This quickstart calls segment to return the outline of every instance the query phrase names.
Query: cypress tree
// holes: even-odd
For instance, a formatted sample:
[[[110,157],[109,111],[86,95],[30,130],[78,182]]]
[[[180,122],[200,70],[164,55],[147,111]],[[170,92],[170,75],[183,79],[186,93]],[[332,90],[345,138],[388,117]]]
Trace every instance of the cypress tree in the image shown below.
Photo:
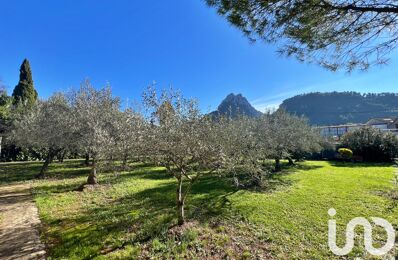
[[[13,104],[16,106],[22,105],[26,107],[29,107],[33,105],[37,100],[38,94],[34,87],[33,79],[32,78],[32,74],[29,61],[25,59],[22,64],[20,68],[20,77],[19,82],[14,89],[12,96],[13,98]]]

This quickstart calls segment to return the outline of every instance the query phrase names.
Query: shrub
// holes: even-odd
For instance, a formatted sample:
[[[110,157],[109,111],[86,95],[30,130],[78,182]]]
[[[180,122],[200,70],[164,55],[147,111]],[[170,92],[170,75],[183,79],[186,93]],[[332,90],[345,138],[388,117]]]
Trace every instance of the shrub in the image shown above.
[[[360,129],[347,133],[342,137],[341,142],[342,147],[346,147],[352,150],[354,154],[362,156],[364,161],[371,161],[382,162],[391,161],[391,159],[398,156],[398,138],[395,134],[388,132],[384,132],[378,129],[368,127]]]
[[[345,159],[350,160],[353,156],[353,151],[347,148],[340,148],[339,147],[338,152],[344,160]]]

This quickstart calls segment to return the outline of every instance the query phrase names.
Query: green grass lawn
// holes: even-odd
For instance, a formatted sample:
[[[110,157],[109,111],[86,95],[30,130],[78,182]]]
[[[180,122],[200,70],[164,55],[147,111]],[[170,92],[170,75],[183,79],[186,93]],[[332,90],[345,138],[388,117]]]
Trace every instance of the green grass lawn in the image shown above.
[[[179,258],[199,259],[207,257],[220,258],[251,258],[258,254],[279,259],[329,259],[334,257],[327,246],[328,220],[327,210],[332,207],[337,210],[338,240],[340,247],[344,244],[345,225],[354,217],[380,217],[388,219],[398,231],[397,188],[393,182],[394,168],[388,164],[359,164],[309,161],[288,169],[274,176],[263,191],[235,190],[228,179],[217,176],[206,176],[196,183],[188,200],[186,210],[188,222],[184,228],[172,227],[176,222],[174,209],[175,199],[175,180],[166,174],[164,169],[137,164],[131,171],[119,173],[104,173],[100,175],[101,188],[80,192],[74,190],[85,181],[88,169],[80,167],[81,161],[72,161],[62,164],[52,164],[48,180],[34,182],[34,194],[43,224],[42,237],[49,247],[49,253],[53,259],[84,259]],[[0,182],[3,186],[10,182],[29,180],[39,168],[37,163],[18,163],[14,164],[0,164]],[[367,258],[359,228],[358,239],[350,258],[355,256]],[[373,237],[375,246],[383,241],[386,236],[382,230],[375,228]]]

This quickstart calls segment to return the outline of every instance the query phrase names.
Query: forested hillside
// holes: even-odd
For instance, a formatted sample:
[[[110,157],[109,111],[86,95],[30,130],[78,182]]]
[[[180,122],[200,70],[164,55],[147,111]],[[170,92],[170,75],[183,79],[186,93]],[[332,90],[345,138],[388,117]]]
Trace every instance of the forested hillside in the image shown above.
[[[373,93],[363,94],[355,92],[339,92],[321,93],[318,92],[314,93],[303,94],[284,100],[280,107],[285,109],[289,112],[299,115],[304,115],[309,119],[311,124],[318,125],[343,124],[346,123],[366,123],[370,118],[379,117],[389,117],[398,116],[398,93],[381,93],[377,94]]]

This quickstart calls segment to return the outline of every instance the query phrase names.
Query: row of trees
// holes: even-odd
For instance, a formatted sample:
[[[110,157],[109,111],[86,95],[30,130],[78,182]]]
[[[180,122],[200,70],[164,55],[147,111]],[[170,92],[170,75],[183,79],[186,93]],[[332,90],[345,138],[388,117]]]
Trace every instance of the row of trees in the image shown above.
[[[7,135],[12,124],[16,120],[23,114],[33,108],[36,103],[38,98],[38,94],[34,87],[32,73],[29,61],[26,58],[21,65],[20,70],[19,81],[13,91],[11,96],[8,96],[5,86],[0,81],[0,140]],[[35,157],[41,158],[41,153],[38,151],[25,151],[11,144],[1,147],[2,142],[0,141],[0,152],[0,160],[4,159],[7,160],[15,160],[19,158],[27,158],[31,154],[35,154]]]
[[[318,150],[320,138],[311,128],[304,119],[290,115],[283,111],[265,114],[258,118],[239,117],[235,119],[224,117],[216,119],[201,113],[196,100],[184,98],[180,93],[171,90],[158,92],[151,86],[144,94],[141,109],[120,110],[120,100],[112,96],[110,86],[98,90],[91,85],[89,81],[85,81],[79,89],[64,93],[57,93],[45,101],[38,101],[33,107],[14,122],[8,142],[21,147],[39,150],[45,154],[45,161],[38,177],[45,177],[48,166],[55,157],[67,152],[90,158],[91,171],[87,179],[87,185],[97,184],[97,171],[103,162],[122,162],[123,167],[127,167],[129,160],[140,158],[165,167],[169,173],[175,177],[177,185],[177,202],[178,224],[184,224],[184,205],[192,185],[204,174],[220,171],[233,174],[236,185],[241,186],[255,185],[261,186],[269,175],[281,169],[280,160],[286,158],[292,163],[294,159],[300,159],[308,153]],[[272,166],[271,160],[276,161]]]
[[[143,100],[141,109],[120,109],[120,100],[113,96],[109,86],[99,89],[95,88],[86,80],[79,89],[63,93],[56,93],[47,100],[37,100],[37,94],[34,89],[29,66],[25,61],[21,68],[20,82],[14,91],[15,97],[9,97],[4,93],[0,95],[1,115],[8,124],[1,124],[4,129],[0,129],[6,138],[7,146],[15,150],[21,149],[35,151],[44,162],[38,177],[44,178],[50,164],[56,157],[62,158],[67,154],[86,159],[91,168],[86,185],[98,185],[97,172],[103,164],[119,164],[126,169],[130,160],[145,160],[164,167],[176,180],[177,187],[176,192],[178,223],[184,224],[184,204],[193,184],[203,175],[218,171],[231,175],[237,187],[261,186],[265,184],[268,177],[281,169],[281,160],[286,159],[292,164],[310,154],[318,151],[329,142],[324,140],[310,127],[305,119],[291,115],[282,110],[271,113],[267,113],[255,118],[240,116],[233,118],[221,115],[217,118],[201,113],[196,100],[184,98],[180,93],[171,90],[158,92],[151,86],[143,95]],[[398,154],[398,140],[395,135],[382,133],[378,130],[370,129],[362,129],[342,137],[342,145],[352,149],[355,155],[363,155],[365,160],[386,160]]]

